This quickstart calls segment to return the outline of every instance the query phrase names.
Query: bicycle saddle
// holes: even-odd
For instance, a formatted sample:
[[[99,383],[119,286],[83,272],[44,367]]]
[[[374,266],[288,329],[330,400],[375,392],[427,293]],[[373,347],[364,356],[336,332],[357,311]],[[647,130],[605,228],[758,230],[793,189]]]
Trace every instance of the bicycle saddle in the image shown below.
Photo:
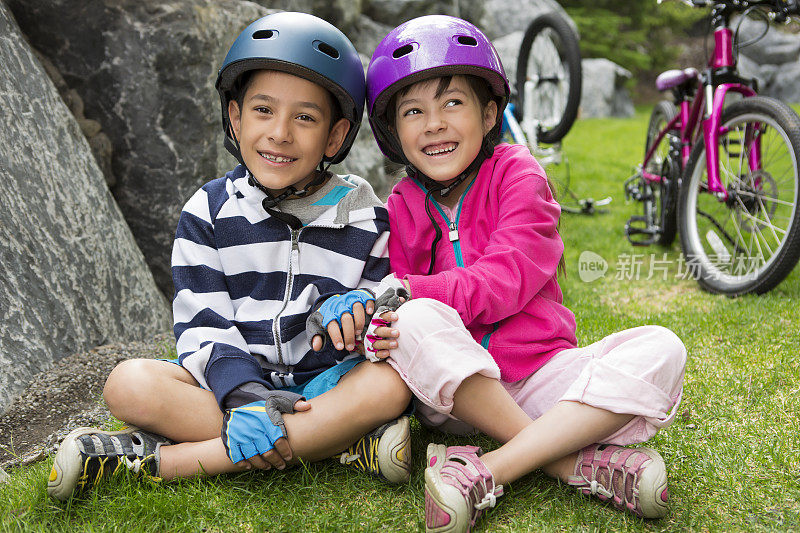
[[[688,68],[683,70],[675,69],[666,71],[659,75],[656,80],[656,86],[659,91],[664,91],[680,85],[690,80],[696,79],[699,75],[699,71],[695,68]]]

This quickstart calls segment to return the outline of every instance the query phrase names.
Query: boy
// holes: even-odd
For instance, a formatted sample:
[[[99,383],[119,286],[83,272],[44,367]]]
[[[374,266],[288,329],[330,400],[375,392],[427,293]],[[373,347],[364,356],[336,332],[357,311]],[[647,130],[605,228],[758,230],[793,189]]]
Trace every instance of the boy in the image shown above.
[[[47,490],[58,501],[89,487],[111,471],[124,467],[150,477],[167,479],[250,469],[281,469],[298,458],[313,462],[340,453],[341,460],[397,483],[409,479],[409,422],[402,414],[410,401],[410,391],[387,363],[363,363],[353,340],[376,305],[370,292],[353,289],[375,287],[390,270],[387,257],[388,221],[386,212],[366,182],[356,177],[331,175],[326,167],[345,158],[360,124],[364,102],[364,72],[354,47],[340,31],[321,19],[301,13],[278,13],[255,21],[236,39],[223,64],[216,83],[221,99],[226,146],[242,164],[226,175],[203,186],[185,205],[177,229],[172,262],[176,292],[173,304],[178,360],[128,360],[115,367],[107,381],[103,396],[114,416],[134,426],[116,433],[81,427],[65,438],[56,455]],[[305,321],[312,310],[322,317],[332,340],[321,346],[318,338],[310,350]]]

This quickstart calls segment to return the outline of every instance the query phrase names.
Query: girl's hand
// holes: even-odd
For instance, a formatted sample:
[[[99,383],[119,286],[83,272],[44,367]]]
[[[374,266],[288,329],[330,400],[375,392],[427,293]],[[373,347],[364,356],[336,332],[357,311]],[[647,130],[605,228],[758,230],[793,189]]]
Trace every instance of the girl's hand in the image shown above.
[[[367,332],[367,338],[365,341],[367,357],[374,362],[374,361],[386,359],[391,355],[391,350],[398,347],[399,330],[391,327],[392,323],[397,321],[399,317],[394,311],[386,311],[378,317],[374,318]]]

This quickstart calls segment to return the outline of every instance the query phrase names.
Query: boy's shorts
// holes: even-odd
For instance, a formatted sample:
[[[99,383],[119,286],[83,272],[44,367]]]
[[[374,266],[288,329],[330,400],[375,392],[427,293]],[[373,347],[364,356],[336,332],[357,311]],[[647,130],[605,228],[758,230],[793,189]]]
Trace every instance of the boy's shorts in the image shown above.
[[[330,390],[336,386],[341,378],[358,364],[367,360],[362,356],[344,361],[324,371],[302,385],[298,385],[293,387],[287,387],[278,389],[297,393],[309,400]],[[181,366],[177,357],[173,359],[160,359]]]
[[[308,400],[320,395],[334,388],[342,377],[351,370],[358,364],[366,360],[363,356],[344,361],[324,371],[302,385],[280,389],[294,392],[303,396]]]

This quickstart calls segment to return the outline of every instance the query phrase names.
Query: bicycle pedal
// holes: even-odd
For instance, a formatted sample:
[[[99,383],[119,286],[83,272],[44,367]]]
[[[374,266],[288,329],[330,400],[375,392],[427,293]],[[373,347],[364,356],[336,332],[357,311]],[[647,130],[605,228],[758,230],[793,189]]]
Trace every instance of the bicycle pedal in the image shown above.
[[[639,187],[639,183],[641,179],[641,173],[638,172],[627,178],[623,185],[624,189],[625,199],[628,200],[640,201],[642,196],[641,191]]]
[[[629,218],[625,225],[625,234],[630,243],[635,246],[648,246],[653,244],[658,239],[659,233],[657,229],[651,226],[648,226],[645,217],[640,215],[634,215]],[[635,227],[636,223],[642,223],[643,227]],[[650,236],[648,238],[644,236]]]

